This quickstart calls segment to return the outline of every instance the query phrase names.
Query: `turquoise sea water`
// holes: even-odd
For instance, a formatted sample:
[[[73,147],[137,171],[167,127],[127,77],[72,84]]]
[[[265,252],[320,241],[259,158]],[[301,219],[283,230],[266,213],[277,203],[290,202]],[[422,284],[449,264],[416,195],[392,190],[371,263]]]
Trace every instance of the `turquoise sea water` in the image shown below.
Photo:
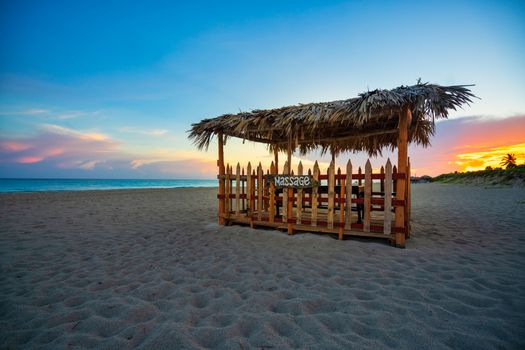
[[[218,187],[218,180],[164,180],[124,179],[0,179],[0,192],[33,192],[56,191],[72,191],[95,190],[124,189],[159,188],[198,187]]]

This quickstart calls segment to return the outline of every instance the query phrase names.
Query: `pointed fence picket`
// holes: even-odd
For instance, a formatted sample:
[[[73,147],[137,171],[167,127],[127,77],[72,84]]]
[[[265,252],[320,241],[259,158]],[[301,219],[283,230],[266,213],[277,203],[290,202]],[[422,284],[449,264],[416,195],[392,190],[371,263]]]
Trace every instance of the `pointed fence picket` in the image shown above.
[[[252,206],[252,183],[251,166],[251,162],[249,162],[247,166],[247,178],[246,183],[247,203],[247,208],[248,206],[247,212],[247,216],[251,217],[251,215],[254,209]]]
[[[363,228],[364,232],[370,232],[371,218],[371,208],[372,186],[372,169],[371,165],[370,160],[367,160],[365,167],[365,171],[364,206],[364,224]]]
[[[296,213],[297,211],[297,217],[296,222],[297,224],[301,224],[302,220],[303,202],[303,190],[298,188],[297,193],[297,208]],[[299,176],[303,175],[303,166],[301,160],[298,165],[298,169],[297,173]]]
[[[229,164],[226,165],[225,182],[225,213],[227,217],[229,217],[230,211],[230,194],[231,190],[230,173],[230,169]]]
[[[257,214],[258,214],[257,218],[260,222],[262,220],[263,206],[263,172],[261,163],[260,162],[257,168]]]
[[[317,226],[318,204],[318,196],[320,172],[319,166],[317,162],[317,160],[314,165],[313,175],[314,181],[314,185],[312,189],[311,218],[311,226]]]
[[[327,220],[327,227],[331,229],[334,227],[334,196],[335,176],[334,171],[335,166],[334,162],[331,162],[329,167],[328,170],[328,197]]]
[[[282,222],[285,223],[288,221],[288,191],[284,186],[281,192],[282,194]],[[288,164],[287,160],[284,164],[283,173],[284,174],[288,174]]]
[[[235,178],[236,187],[235,194],[235,214],[238,215],[240,214],[240,165],[241,164],[237,163]]]
[[[275,185],[273,181],[270,181],[269,188],[269,222],[274,224],[275,220]],[[270,173],[273,175],[277,174],[273,160],[270,167]]]

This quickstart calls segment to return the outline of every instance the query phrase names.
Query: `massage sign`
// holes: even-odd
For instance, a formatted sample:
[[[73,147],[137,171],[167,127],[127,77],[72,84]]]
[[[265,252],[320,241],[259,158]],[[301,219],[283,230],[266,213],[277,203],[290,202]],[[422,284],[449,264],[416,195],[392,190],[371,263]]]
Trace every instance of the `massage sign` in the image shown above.
[[[298,189],[305,188],[310,188],[316,186],[316,182],[312,176],[308,175],[275,175],[268,180],[271,182],[273,182],[276,188],[294,188]]]

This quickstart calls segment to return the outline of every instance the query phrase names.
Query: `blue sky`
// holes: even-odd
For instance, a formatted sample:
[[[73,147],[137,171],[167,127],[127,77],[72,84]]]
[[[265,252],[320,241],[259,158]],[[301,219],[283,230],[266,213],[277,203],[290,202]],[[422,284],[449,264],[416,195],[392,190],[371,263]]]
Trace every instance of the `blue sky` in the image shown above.
[[[160,178],[213,177],[215,149],[200,153],[188,142],[186,133],[192,122],[226,113],[301,103],[349,98],[367,89],[386,88],[415,83],[418,78],[443,85],[475,83],[473,90],[481,99],[468,108],[453,113],[453,117],[477,116],[500,119],[525,115],[525,3],[521,1],[294,1],[191,2],[157,1],[132,2],[104,1],[76,2],[2,1],[0,6],[0,140],[0,177],[91,177]],[[229,161],[265,158],[265,147],[235,143],[227,148]]]

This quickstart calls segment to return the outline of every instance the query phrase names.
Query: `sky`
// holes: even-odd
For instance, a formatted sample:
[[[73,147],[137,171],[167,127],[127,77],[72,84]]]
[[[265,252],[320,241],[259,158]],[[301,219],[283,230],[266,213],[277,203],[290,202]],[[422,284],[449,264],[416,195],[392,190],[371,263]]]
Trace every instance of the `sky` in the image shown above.
[[[410,147],[412,173],[434,175],[445,172],[483,169],[486,165],[497,166],[504,153],[515,153],[519,163],[525,162],[525,1],[133,1],[0,1],[0,177],[53,178],[214,178],[216,173],[216,144],[207,151],[198,151],[187,138],[191,124],[226,113],[351,98],[366,90],[416,84],[417,79],[442,85],[475,84],[471,89],[480,99],[451,114],[451,119],[439,122],[430,148]],[[232,163],[268,163],[271,159],[264,145],[231,141],[225,147],[225,161]],[[364,165],[367,155],[349,153],[336,158],[339,166],[351,158],[354,165]],[[317,159],[326,167],[328,158],[315,153],[293,158],[296,165],[300,159],[307,166]],[[385,152],[382,158],[372,158],[372,165],[378,169],[392,154]]]

